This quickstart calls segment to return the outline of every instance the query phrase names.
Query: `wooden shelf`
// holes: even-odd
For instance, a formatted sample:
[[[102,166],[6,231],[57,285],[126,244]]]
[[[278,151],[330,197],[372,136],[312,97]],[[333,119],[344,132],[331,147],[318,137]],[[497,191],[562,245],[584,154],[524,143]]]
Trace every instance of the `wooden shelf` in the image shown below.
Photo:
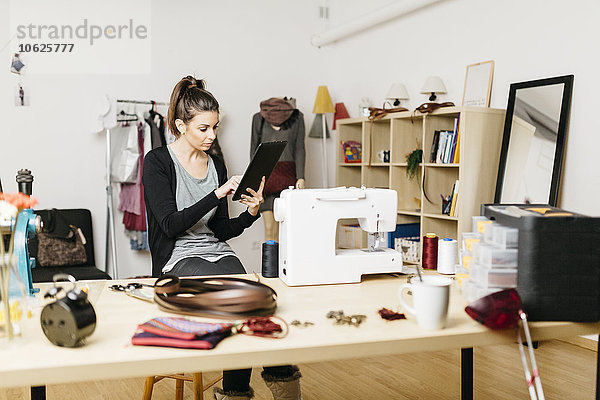
[[[451,216],[443,214],[428,213],[424,213],[422,214],[424,217],[433,218],[448,220],[458,221],[458,217],[454,216]]]
[[[341,167],[360,167],[363,165],[360,163],[338,163],[338,166]]]
[[[449,163],[445,164],[441,163],[423,163],[425,164],[421,164],[426,167],[445,168],[451,168],[455,167],[456,168],[460,167],[460,163]]]
[[[421,236],[432,231],[439,236],[460,239],[462,231],[471,229],[471,217],[480,214],[480,204],[493,202],[501,147],[505,114],[504,110],[479,107],[447,107],[425,114],[409,112],[390,114],[374,122],[371,131],[371,123],[367,117],[338,120],[338,140],[342,142],[352,140],[362,143],[362,164],[345,164],[341,145],[337,150],[336,186],[374,187],[395,189],[398,194],[398,223],[419,221]],[[423,149],[424,156],[428,159],[435,130],[454,130],[455,118],[460,118],[460,144],[457,163],[440,164],[436,163],[422,163],[413,180],[407,177],[406,155],[418,148]],[[441,215],[441,195],[450,195],[456,180],[459,180],[459,193],[456,205],[458,216]],[[390,150],[390,163],[381,163],[376,158],[376,153],[383,150]],[[373,156],[371,168],[367,168],[369,153]],[[344,168],[349,166],[362,166],[362,168]],[[433,203],[426,199],[425,192]]]
[[[421,216],[421,211],[400,210],[398,210],[398,211],[397,213],[400,215]]]

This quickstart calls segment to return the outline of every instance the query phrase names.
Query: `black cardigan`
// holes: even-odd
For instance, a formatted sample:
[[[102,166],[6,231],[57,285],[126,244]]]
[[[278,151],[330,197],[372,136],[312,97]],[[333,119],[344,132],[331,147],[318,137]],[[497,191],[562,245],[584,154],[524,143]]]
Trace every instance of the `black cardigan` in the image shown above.
[[[235,218],[229,219],[227,197],[219,199],[213,191],[193,205],[180,211],[177,210],[176,197],[176,172],[174,163],[166,146],[162,146],[151,151],[144,158],[142,183],[144,188],[144,196],[148,221],[148,238],[152,261],[152,276],[158,277],[171,256],[177,237],[193,226],[199,220],[212,209],[218,207],[215,213],[208,223],[208,226],[220,241],[225,241],[239,235],[255,221],[260,215],[252,216],[247,210]],[[227,172],[224,163],[216,157],[212,157],[218,175],[219,187],[227,181]]]

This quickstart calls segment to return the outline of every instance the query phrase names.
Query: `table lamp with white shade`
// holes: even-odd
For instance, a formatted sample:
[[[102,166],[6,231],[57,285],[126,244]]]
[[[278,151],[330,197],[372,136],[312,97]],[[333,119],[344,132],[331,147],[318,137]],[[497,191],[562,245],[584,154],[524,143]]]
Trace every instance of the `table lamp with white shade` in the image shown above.
[[[437,76],[428,77],[423,86],[420,93],[423,94],[430,94],[429,101],[433,102],[437,99],[436,93],[447,93],[446,88],[441,78]]]
[[[408,93],[404,84],[400,83],[393,83],[386,96],[386,99],[393,100],[393,107],[400,107],[400,100],[405,100],[409,99]]]

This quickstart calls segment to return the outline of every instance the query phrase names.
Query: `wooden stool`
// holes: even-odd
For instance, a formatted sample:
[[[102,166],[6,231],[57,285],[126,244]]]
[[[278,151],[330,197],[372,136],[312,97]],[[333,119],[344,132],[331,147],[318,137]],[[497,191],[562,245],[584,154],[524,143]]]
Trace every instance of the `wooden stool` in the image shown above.
[[[182,374],[167,375],[151,376],[146,378],[143,397],[143,400],[151,400],[153,389],[153,385],[164,378],[171,378],[176,380],[176,387],[175,400],[183,400],[184,381],[193,381],[194,400],[204,400],[203,392],[209,389],[224,377],[221,375],[214,379],[206,385],[203,385],[203,378],[202,373],[194,373],[189,376]]]

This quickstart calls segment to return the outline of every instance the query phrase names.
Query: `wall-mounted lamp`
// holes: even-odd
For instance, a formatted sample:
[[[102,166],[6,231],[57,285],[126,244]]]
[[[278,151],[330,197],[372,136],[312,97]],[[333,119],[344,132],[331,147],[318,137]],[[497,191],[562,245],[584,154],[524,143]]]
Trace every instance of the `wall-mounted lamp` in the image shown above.
[[[386,96],[386,98],[390,100],[394,100],[392,105],[397,108],[400,104],[400,100],[404,100],[409,99],[409,96],[405,86],[401,83],[393,83]]]
[[[441,78],[437,76],[431,76],[427,78],[427,79],[421,90],[420,94],[431,94],[429,101],[433,102],[437,99],[436,93],[447,93],[446,88]]]

